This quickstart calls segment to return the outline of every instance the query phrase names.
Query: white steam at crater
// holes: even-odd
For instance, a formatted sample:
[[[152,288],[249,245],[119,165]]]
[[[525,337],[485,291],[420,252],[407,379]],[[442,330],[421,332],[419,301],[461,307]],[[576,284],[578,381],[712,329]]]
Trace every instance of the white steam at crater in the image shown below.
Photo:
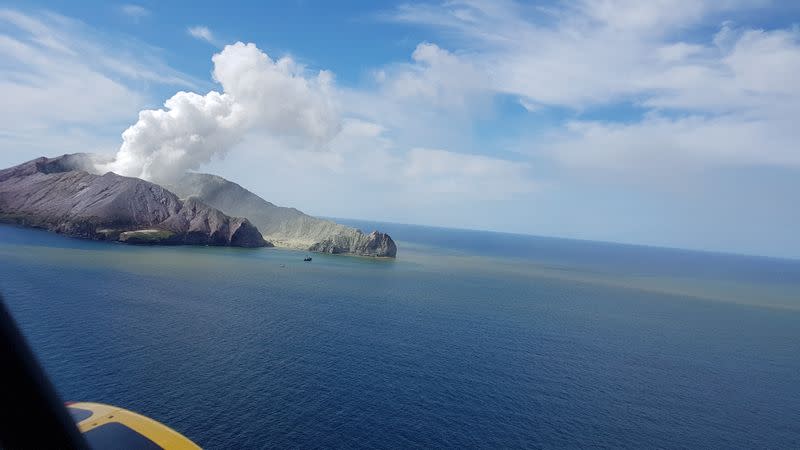
[[[196,169],[216,156],[222,156],[249,131],[258,130],[274,135],[294,138],[314,147],[322,146],[340,132],[341,122],[334,99],[332,73],[323,70],[314,76],[307,76],[304,68],[289,57],[273,60],[254,45],[239,42],[228,46],[212,58],[214,64],[213,77],[222,87],[223,93],[212,91],[205,95],[188,92],[178,92],[164,103],[164,109],[141,111],[137,122],[123,133],[123,142],[113,162],[99,165],[96,169],[156,181],[168,181],[188,170]]]

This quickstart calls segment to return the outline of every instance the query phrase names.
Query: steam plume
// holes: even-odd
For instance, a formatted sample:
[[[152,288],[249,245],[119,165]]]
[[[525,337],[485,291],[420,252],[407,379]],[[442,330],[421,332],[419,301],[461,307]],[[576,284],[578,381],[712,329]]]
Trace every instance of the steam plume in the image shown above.
[[[188,92],[178,92],[164,103],[164,109],[141,111],[137,122],[123,133],[123,142],[113,162],[99,165],[97,169],[159,182],[168,181],[188,170],[196,169],[216,156],[222,156],[249,131],[258,130],[281,136],[298,138],[309,145],[318,146],[328,141],[339,132],[341,125],[333,94],[333,78],[331,72],[321,71],[315,76],[307,77],[303,67],[289,57],[273,60],[254,45],[240,42],[227,46],[212,58],[214,64],[213,77],[222,87],[223,93],[212,91],[204,95]]]

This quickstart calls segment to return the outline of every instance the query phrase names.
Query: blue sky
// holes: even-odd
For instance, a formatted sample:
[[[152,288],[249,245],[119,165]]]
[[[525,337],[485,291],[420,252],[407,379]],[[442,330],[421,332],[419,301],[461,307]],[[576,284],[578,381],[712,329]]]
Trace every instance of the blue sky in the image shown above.
[[[523,2],[476,0],[420,3],[335,2],[6,2],[0,5],[0,90],[5,101],[0,132],[0,163],[6,167],[38,156],[85,150],[117,156],[105,169],[162,182],[185,170],[209,171],[228,177],[277,204],[294,206],[312,214],[799,258],[800,133],[795,123],[800,111],[800,3],[760,0],[696,1],[682,0],[643,2],[623,0]]]

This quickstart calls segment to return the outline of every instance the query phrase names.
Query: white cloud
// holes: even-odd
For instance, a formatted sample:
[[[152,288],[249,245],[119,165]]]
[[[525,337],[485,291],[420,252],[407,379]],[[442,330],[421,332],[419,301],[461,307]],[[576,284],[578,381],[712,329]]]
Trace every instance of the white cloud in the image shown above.
[[[377,185],[389,191],[381,194],[387,200],[397,204],[411,200],[417,203],[463,200],[511,199],[517,195],[536,191],[540,186],[531,178],[531,167],[528,163],[440,149],[416,147],[408,149],[387,138],[383,127],[375,123],[349,119],[345,121],[341,132],[332,142],[329,151],[320,159],[325,169],[332,169],[335,174],[364,183],[362,190],[376,189]],[[306,170],[321,155],[313,155],[313,158],[303,158],[295,161],[298,171]],[[284,148],[282,153],[287,154]]]
[[[676,63],[660,72],[640,81],[643,85],[652,87],[654,93],[642,101],[642,105],[654,109],[642,121],[626,124],[590,121],[572,121],[568,125],[566,136],[550,145],[556,158],[569,164],[628,170],[634,168],[648,168],[653,173],[668,165],[677,168],[701,169],[711,166],[779,166],[800,168],[800,150],[797,145],[798,131],[794,123],[800,114],[800,81],[795,77],[800,71],[800,32],[796,30],[733,30],[725,25],[713,40],[718,43],[725,39],[726,45],[694,47],[690,52],[674,59]],[[670,111],[674,115],[666,115],[656,111]]]
[[[654,160],[676,167],[695,165],[797,165],[796,132],[788,122],[800,111],[800,32],[797,28],[765,30],[734,26],[726,21],[712,38],[689,41],[680,38],[688,31],[765,4],[758,0],[725,1],[665,0],[646,2],[615,0],[564,2],[546,9],[517,2],[449,1],[441,5],[405,5],[396,10],[391,20],[427,25],[447,33],[451,41],[461,45],[458,54],[468,54],[472,69],[485,75],[467,77],[480,82],[464,90],[456,80],[449,86],[468,97],[484,90],[517,96],[524,109],[540,112],[552,107],[573,109],[577,116],[596,107],[611,108],[629,104],[646,110],[640,121],[622,123],[570,119],[564,128],[537,139],[538,148],[547,148],[557,161],[606,169],[621,168],[627,170]],[[442,91],[437,82],[418,77],[414,79],[437,93]]]
[[[529,112],[534,112],[542,109],[542,106],[537,104],[529,99],[525,98],[519,98],[518,101],[521,106],[526,110]]]
[[[340,120],[334,98],[334,80],[331,72],[323,70],[312,73],[292,58],[287,56],[274,60],[251,43],[246,45],[240,42],[226,47],[213,57],[214,66],[213,77],[222,85],[224,92],[233,96],[239,106],[248,113],[243,119],[274,134],[301,137],[319,146],[330,140],[340,129]]]
[[[639,82],[642,87],[653,92],[641,101],[643,105],[652,108],[711,113],[748,112],[759,112],[766,114],[797,103],[800,98],[800,84],[794,75],[800,70],[800,30],[780,30],[768,31],[748,29],[734,30],[726,25],[715,35],[714,44],[705,46],[694,45],[692,53],[679,58],[642,78]],[[727,44],[720,45],[722,34]]]
[[[150,48],[130,42],[124,43],[109,39],[99,39],[95,31],[80,22],[51,13],[40,13],[35,16],[8,9],[0,9],[0,57],[4,62],[0,66],[0,93],[4,107],[0,109],[0,144],[4,159],[21,152],[19,145],[40,152],[61,135],[65,142],[75,143],[75,136],[86,136],[85,132],[119,134],[119,125],[130,119],[148,100],[148,94],[140,85],[149,83],[189,86],[195,85],[191,79],[164,64]],[[86,139],[86,146],[82,148],[77,145],[46,150],[49,154],[70,149],[86,151],[99,150],[94,143],[108,142],[103,138]],[[6,163],[17,163],[19,159],[8,159]],[[39,156],[29,154],[23,157]]]
[[[589,121],[573,121],[568,124],[565,131],[549,136],[549,143],[543,144],[554,158],[572,167],[597,168],[636,175],[643,170],[646,176],[658,173],[668,174],[677,171],[702,171],[710,167],[721,166],[779,166],[800,168],[800,153],[797,148],[795,116],[765,120],[754,120],[734,115],[714,117],[696,116],[673,118],[652,114],[642,121],[629,124]]]
[[[17,69],[4,69],[0,81],[0,90],[5,106],[0,113],[4,125],[14,130],[25,123],[42,123],[60,120],[69,123],[89,124],[97,121],[119,119],[128,115],[143,103],[143,97],[126,86],[89,66],[84,64],[65,51],[54,51],[32,42],[25,42],[6,36],[0,36],[0,55],[8,61],[16,61]],[[93,95],[85,95],[88,90]]]
[[[437,149],[415,148],[407,153],[402,163],[403,167],[402,173],[405,177],[405,181],[412,190],[427,194],[464,194],[468,198],[505,198],[510,195],[531,192],[537,189],[537,185],[530,177],[528,164],[483,156],[458,153]]]
[[[383,127],[386,136],[399,148],[411,148],[418,147],[459,149],[464,152],[478,152],[485,149],[476,148],[469,131],[477,119],[492,116],[495,107],[491,90],[487,89],[487,75],[471,62],[470,55],[450,52],[434,44],[422,42],[411,53],[409,62],[389,64],[371,72],[373,83],[358,87],[340,87],[336,92],[343,115],[379,124]]]
[[[460,110],[471,109],[482,95],[488,94],[487,86],[489,82],[487,74],[479,69],[466,58],[454,54],[431,43],[420,43],[411,55],[414,64],[404,64],[379,72],[377,79],[386,95],[398,102],[423,101],[427,106],[451,110]]]
[[[702,21],[713,13],[723,13],[739,9],[756,7],[766,5],[770,0],[704,0],[653,0],[646,2],[634,0],[579,0],[571,11],[567,9],[569,20],[579,23],[592,23],[601,27],[616,31],[631,31],[644,35],[663,35],[677,29],[685,29]]]
[[[622,100],[628,100],[659,86],[645,85],[641,82],[669,67],[667,61],[657,58],[665,52],[679,50],[670,39],[676,30],[683,30],[697,24],[709,14],[759,2],[735,1],[708,2],[690,0],[641,2],[624,0],[603,0],[561,4],[544,12],[511,2],[460,1],[448,2],[440,7],[404,5],[394,16],[395,20],[439,26],[456,32],[472,55],[475,64],[488,75],[490,87],[495,91],[519,96],[541,104],[580,109]]]
[[[122,13],[128,16],[134,21],[138,21],[145,17],[150,16],[150,11],[144,7],[134,4],[123,4],[121,8]]]
[[[144,81],[188,87],[196,87],[196,80],[168,66],[159,56],[160,50],[131,39],[118,40],[111,36],[99,34],[81,22],[64,16],[48,12],[32,15],[9,9],[0,9],[0,21],[8,26],[1,35],[5,40],[3,51],[11,53],[18,61],[20,71],[49,62],[56,68],[61,65],[90,67],[94,71],[129,80]]]
[[[197,39],[203,40],[209,43],[216,45],[216,41],[212,32],[208,27],[202,26],[194,26],[188,28],[187,31],[189,35]]]

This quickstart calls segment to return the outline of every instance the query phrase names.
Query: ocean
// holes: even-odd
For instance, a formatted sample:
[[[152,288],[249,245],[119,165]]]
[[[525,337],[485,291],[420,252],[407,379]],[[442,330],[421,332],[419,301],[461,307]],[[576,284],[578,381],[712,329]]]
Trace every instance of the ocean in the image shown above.
[[[347,221],[368,231],[376,227],[394,236],[399,248],[396,261],[314,254],[312,263],[303,263],[303,251],[201,247],[139,247],[74,239],[36,230],[0,225],[0,291],[64,401],[104,402],[143,413],[170,426],[206,448],[553,448],[576,447],[654,448],[800,448],[800,261],[428,227]]]

